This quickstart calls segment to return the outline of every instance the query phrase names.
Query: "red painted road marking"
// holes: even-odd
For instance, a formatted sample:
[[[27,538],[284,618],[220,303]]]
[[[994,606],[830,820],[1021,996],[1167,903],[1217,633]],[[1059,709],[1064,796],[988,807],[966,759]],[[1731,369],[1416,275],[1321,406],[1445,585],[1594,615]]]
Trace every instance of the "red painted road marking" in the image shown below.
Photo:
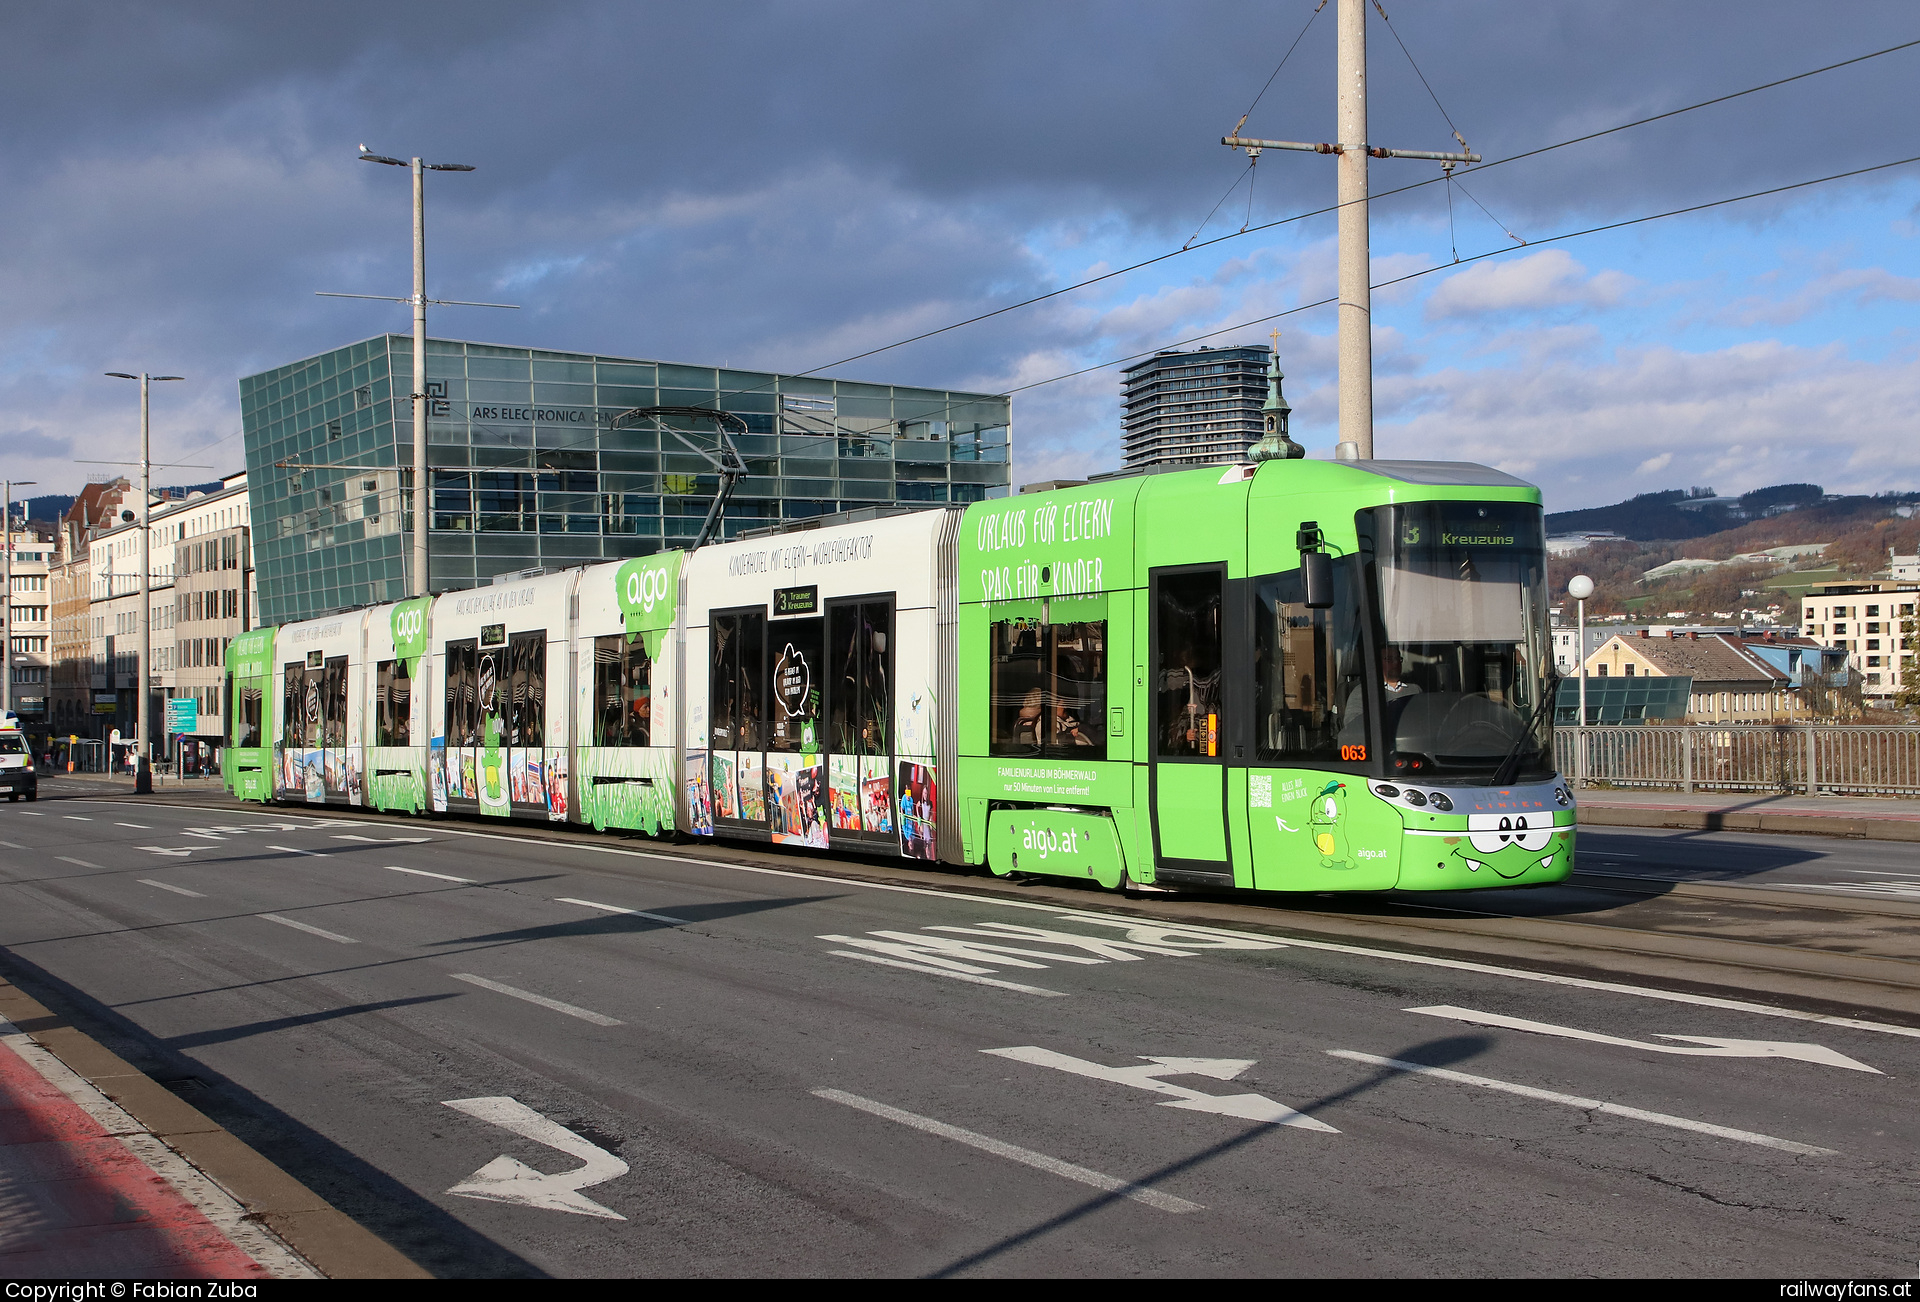
[[[0,1184],[8,1188],[9,1215],[0,1227],[0,1276],[11,1278],[192,1278],[267,1279],[270,1274],[230,1240],[172,1186],[8,1046],[0,1045]]]

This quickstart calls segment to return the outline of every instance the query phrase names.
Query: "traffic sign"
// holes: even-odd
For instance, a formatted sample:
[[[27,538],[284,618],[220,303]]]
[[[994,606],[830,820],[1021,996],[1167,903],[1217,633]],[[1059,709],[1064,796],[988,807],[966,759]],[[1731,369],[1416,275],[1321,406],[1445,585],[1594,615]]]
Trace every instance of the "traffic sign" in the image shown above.
[[[190,697],[169,698],[165,703],[165,729],[170,734],[192,733],[196,729],[198,705],[197,699]]]

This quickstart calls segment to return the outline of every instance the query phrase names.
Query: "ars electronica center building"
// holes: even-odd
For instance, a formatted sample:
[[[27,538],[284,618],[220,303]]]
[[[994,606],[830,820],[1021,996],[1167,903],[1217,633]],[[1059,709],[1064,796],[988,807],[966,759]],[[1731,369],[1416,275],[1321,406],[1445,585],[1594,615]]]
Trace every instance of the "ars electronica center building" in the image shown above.
[[[574,566],[692,544],[720,484],[711,462],[671,434],[672,427],[711,447],[713,422],[674,417],[616,425],[616,418],[639,407],[699,407],[737,413],[747,432],[731,435],[747,467],[725,508],[721,535],[865,508],[967,503],[1008,493],[1010,398],[992,395],[429,339],[430,580],[435,591],[485,584],[497,575]],[[259,623],[277,624],[409,595],[412,442],[411,337],[385,334],[241,379],[240,394],[260,603]]]

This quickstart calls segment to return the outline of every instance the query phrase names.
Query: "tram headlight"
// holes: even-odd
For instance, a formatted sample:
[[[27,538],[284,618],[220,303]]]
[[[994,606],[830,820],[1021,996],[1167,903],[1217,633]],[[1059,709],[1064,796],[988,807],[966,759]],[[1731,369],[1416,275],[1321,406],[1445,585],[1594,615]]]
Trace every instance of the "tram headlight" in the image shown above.
[[[1431,805],[1443,812],[1451,812],[1454,804],[1448,796],[1440,792],[1433,792],[1430,797]]]

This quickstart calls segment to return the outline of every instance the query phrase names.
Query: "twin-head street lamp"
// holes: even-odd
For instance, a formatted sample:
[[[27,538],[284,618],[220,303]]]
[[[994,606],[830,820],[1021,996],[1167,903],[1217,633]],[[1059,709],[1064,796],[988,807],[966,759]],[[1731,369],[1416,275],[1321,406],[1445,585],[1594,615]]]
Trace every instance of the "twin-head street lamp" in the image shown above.
[[[139,614],[140,642],[137,680],[136,793],[151,793],[152,785],[148,740],[149,726],[149,667],[151,659],[151,570],[149,517],[151,492],[150,427],[150,383],[183,380],[178,376],[109,372],[107,376],[140,381],[141,490],[140,525],[140,582],[141,602]]]
[[[477,169],[465,164],[426,164],[419,156],[407,160],[375,154],[361,144],[359,160],[411,169],[413,184],[413,294],[406,298],[378,295],[318,292],[322,296],[369,298],[411,303],[413,310],[413,367],[412,388],[413,450],[413,555],[411,596],[430,596],[428,540],[429,500],[429,473],[427,465],[426,308],[429,302],[441,305],[517,308],[513,305],[430,299],[426,298],[424,214],[424,172],[470,172]]]

